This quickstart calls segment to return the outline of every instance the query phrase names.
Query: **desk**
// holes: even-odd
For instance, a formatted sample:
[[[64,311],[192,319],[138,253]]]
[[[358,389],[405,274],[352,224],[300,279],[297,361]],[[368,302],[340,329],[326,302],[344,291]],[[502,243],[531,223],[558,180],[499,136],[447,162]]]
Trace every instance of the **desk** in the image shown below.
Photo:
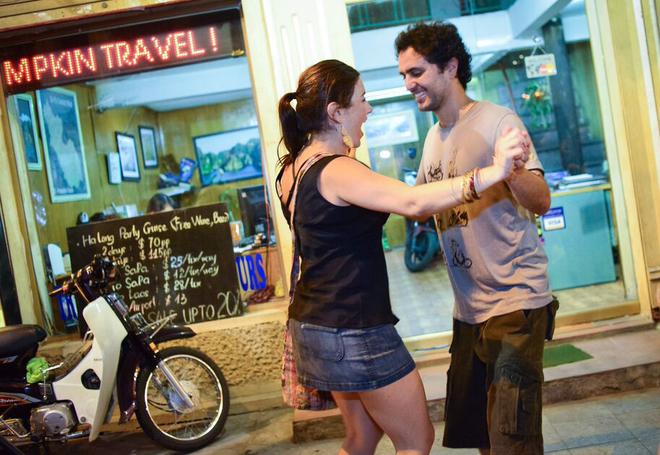
[[[549,261],[549,274],[551,290],[557,290],[584,286],[616,280],[616,276],[612,248],[613,243],[612,239],[611,206],[609,201],[610,185],[600,185],[593,187],[552,193],[551,210],[541,218],[545,248]]]

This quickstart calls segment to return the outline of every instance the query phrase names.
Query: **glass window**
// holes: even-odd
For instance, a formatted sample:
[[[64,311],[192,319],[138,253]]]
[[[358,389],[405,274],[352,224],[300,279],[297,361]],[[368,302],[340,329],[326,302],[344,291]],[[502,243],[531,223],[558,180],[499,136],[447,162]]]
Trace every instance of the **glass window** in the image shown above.
[[[424,20],[452,18],[480,14],[508,9],[516,0],[443,0],[439,1],[423,0],[370,0],[348,5],[349,22],[352,32],[356,32],[411,23]]]
[[[480,14],[507,9],[516,1],[514,0],[464,0],[460,1],[461,7],[461,15],[469,15]]]
[[[456,24],[473,57],[473,78],[467,90],[469,96],[508,107],[518,114],[529,131],[545,171],[545,176],[552,193],[551,211],[537,218],[538,232],[549,259],[548,272],[552,289],[561,302],[560,313],[571,323],[638,312],[634,284],[624,283],[623,277],[633,275],[621,267],[620,250],[629,246],[620,244],[616,224],[623,221],[613,204],[608,155],[616,152],[606,150],[585,11],[583,3],[573,2],[561,9],[554,5],[555,17],[523,36],[518,37],[499,22],[493,25],[491,11],[507,14],[511,1],[475,1],[464,2],[431,2],[430,13],[435,20],[449,19]],[[384,244],[390,249],[386,252],[394,310],[401,320],[397,328],[406,337],[451,330],[453,295],[442,252],[426,235],[433,226],[410,222],[393,214],[385,227]],[[356,54],[357,69],[363,69],[368,98],[373,99],[374,111],[365,125],[371,165],[377,172],[406,181],[417,169],[426,133],[435,120],[432,115],[418,112],[415,103],[405,90],[401,81],[391,77],[398,69],[395,61],[374,62],[374,51],[367,55]],[[395,130],[399,124],[414,125],[417,131],[406,143]],[[355,49],[367,49],[362,43],[370,32],[353,35]],[[519,19],[532,23],[548,11],[540,8],[528,17]],[[418,250],[416,267],[411,259],[414,248]],[[401,27],[389,30],[393,41]],[[460,17],[467,14],[473,15],[469,22]],[[393,42],[379,44],[391,50]]]
[[[430,18],[430,8],[428,0],[414,0],[410,1],[394,0],[378,0],[359,3],[348,6],[348,12],[351,31],[355,32],[413,22],[420,20],[425,20]]]
[[[237,10],[211,15],[116,29],[43,42],[3,57],[3,81],[10,96],[6,98],[18,164],[26,166],[20,169],[24,199],[32,202],[30,226],[35,232],[47,271],[38,270],[50,290],[61,282],[90,250],[101,244],[104,253],[124,265],[125,273],[118,289],[133,309],[143,311],[150,321],[174,311],[179,322],[191,323],[239,315],[258,290],[260,299],[283,295],[282,272],[265,188],[259,128]],[[44,309],[60,330],[73,330],[77,322],[76,310],[69,301],[46,301]],[[82,248],[71,228],[91,227],[82,236]],[[223,202],[227,212],[218,213],[204,207]],[[201,231],[206,222],[216,225],[213,237]],[[133,217],[146,215],[156,218],[136,218],[134,232],[123,228],[132,224]],[[145,230],[148,225],[164,229],[161,236]],[[164,213],[174,207],[190,211]],[[216,283],[231,277],[227,286]]]

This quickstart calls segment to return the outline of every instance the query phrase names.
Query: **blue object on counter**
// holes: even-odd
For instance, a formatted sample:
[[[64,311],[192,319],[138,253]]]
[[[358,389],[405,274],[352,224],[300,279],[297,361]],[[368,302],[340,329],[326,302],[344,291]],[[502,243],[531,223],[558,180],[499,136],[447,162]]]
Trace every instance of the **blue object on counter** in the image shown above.
[[[189,183],[191,179],[194,171],[196,167],[196,161],[186,157],[185,157],[180,160],[180,173],[179,177],[181,182]]]
[[[571,194],[553,193],[550,211],[542,218],[543,234],[545,249],[549,259],[549,271],[550,284],[552,291],[614,281],[616,277],[612,247],[611,225],[608,208],[608,191],[601,189]]]

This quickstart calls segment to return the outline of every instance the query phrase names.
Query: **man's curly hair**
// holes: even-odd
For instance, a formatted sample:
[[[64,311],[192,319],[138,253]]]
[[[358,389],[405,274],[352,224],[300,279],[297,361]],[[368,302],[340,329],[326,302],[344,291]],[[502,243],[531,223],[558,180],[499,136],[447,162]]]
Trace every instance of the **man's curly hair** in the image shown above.
[[[437,65],[440,70],[444,71],[447,64],[451,58],[455,57],[458,62],[457,76],[464,89],[472,77],[470,64],[471,58],[456,27],[452,24],[447,22],[433,22],[412,24],[396,38],[395,45],[397,55],[411,47],[419,54],[423,56],[430,63]]]

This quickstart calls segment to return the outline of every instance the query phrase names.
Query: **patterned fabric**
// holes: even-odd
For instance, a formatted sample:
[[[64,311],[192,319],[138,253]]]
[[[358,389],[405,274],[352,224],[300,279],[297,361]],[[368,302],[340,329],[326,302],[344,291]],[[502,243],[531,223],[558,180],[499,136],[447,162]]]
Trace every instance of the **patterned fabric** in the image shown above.
[[[285,404],[296,409],[305,410],[325,410],[337,407],[330,392],[307,387],[299,383],[295,360],[293,342],[287,322],[284,335],[284,347],[282,363],[282,393]],[[295,207],[298,185],[306,171],[321,158],[330,154],[321,153],[313,156],[304,162],[298,173],[294,186],[292,199],[293,203],[290,222],[293,244],[293,258],[290,279],[289,305],[292,303],[300,273],[300,259],[298,245],[296,238],[294,225]]]
[[[299,383],[294,355],[293,343],[290,331],[287,324],[284,336],[284,346],[282,370],[282,393],[285,404],[296,409],[305,410],[324,410],[336,407],[335,403],[330,392],[307,387]]]

